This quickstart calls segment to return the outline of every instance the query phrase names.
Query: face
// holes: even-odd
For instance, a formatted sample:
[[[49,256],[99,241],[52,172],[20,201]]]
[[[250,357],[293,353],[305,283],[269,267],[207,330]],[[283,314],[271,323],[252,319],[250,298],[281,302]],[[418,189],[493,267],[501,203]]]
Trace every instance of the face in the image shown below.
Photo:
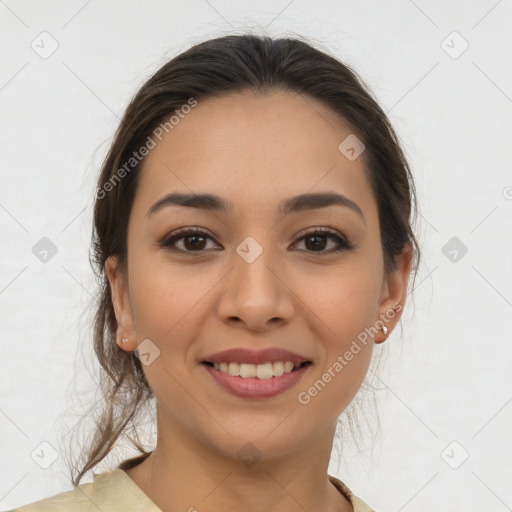
[[[353,399],[368,370],[376,330],[367,331],[398,303],[404,304],[410,259],[404,251],[403,264],[393,275],[384,276],[377,206],[365,173],[363,157],[349,161],[337,147],[352,131],[339,117],[317,101],[287,92],[275,92],[258,95],[251,92],[202,101],[151,150],[144,162],[128,226],[128,261],[126,274],[116,273],[116,258],[110,258],[106,265],[119,327],[118,336],[131,340],[123,349],[132,350],[145,339],[152,362],[143,368],[156,398],[159,415],[159,436],[183,435],[232,457],[249,441],[268,459],[290,453],[332,432],[337,418]],[[278,392],[269,393],[269,379],[231,377],[205,363],[221,351],[240,348],[254,352],[274,348],[287,350],[309,363],[272,381],[284,383]],[[227,204],[226,209],[179,205],[168,202],[148,213],[154,204],[170,193],[214,195]],[[320,194],[315,202],[290,203],[291,198],[306,194]],[[322,202],[321,193],[343,196],[340,202]],[[400,317],[399,310],[385,324],[391,332]],[[236,383],[231,391],[225,387],[228,379]],[[279,355],[276,360],[292,359],[292,355]],[[280,374],[279,364],[270,368]]]

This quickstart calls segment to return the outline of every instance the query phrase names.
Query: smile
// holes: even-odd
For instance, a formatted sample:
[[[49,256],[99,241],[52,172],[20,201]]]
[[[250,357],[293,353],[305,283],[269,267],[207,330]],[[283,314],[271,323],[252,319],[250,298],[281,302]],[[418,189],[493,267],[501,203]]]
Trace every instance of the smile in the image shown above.
[[[214,363],[205,361],[201,365],[209,374],[213,380],[221,389],[241,398],[270,398],[285,392],[297,384],[312,364],[311,362],[295,363],[288,361],[269,362],[261,364],[227,363]]]
[[[205,362],[216,370],[234,377],[265,379],[268,379],[282,376],[284,374],[290,373],[303,365],[308,364],[308,361],[301,364],[288,361],[280,361],[276,362],[268,362],[261,364],[239,363],[234,362],[228,363],[213,363]]]

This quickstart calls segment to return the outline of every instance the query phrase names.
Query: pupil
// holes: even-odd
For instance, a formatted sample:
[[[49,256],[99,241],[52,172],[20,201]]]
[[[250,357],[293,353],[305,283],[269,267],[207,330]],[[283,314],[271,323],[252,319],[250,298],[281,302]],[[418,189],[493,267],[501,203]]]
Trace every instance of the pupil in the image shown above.
[[[190,241],[192,239],[196,239],[196,242],[191,243],[191,244],[186,242],[185,245],[187,249],[194,248],[204,248],[202,247],[201,247],[201,243],[204,243],[204,237],[203,237],[199,235],[191,235],[187,237],[186,236],[186,241]],[[197,242],[197,240],[198,239],[201,241]]]
[[[325,243],[325,236],[323,235],[315,235],[307,238],[306,241],[316,240],[317,241],[311,245],[313,246],[309,247],[308,245],[306,242],[306,244],[308,247],[309,248],[323,248],[324,245],[322,242],[318,243],[319,239],[323,239],[324,244]]]

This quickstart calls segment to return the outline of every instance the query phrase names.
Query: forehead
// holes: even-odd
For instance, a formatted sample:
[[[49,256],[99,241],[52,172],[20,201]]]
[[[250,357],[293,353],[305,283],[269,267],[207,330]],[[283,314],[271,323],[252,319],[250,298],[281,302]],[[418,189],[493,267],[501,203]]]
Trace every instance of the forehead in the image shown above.
[[[146,208],[141,212],[144,216],[152,204],[169,192],[177,191],[185,193],[212,193],[227,198],[239,208],[275,209],[284,197],[312,192],[336,191],[347,196],[359,204],[363,211],[375,208],[362,157],[350,162],[338,149],[341,142],[352,133],[350,127],[336,114],[317,100],[290,92],[274,91],[262,94],[247,92],[202,100],[167,133],[148,154],[143,163],[134,208]]]

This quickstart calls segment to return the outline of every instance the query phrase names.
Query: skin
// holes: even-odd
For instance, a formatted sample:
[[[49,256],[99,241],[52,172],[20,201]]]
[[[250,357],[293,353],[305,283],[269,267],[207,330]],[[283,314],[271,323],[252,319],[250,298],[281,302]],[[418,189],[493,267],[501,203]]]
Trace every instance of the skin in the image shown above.
[[[385,340],[382,330],[305,406],[296,397],[317,381],[350,346],[354,338],[399,303],[404,305],[412,251],[406,244],[395,273],[385,276],[376,202],[367,179],[362,157],[350,162],[337,147],[352,132],[343,120],[319,102],[290,92],[276,91],[262,95],[246,92],[202,101],[163,138],[145,159],[128,226],[128,274],[117,270],[117,259],[111,256],[104,266],[110,283],[118,325],[118,340],[129,338],[121,348],[130,351],[148,337],[160,350],[160,356],[143,369],[157,400],[158,432],[156,449],[145,461],[126,473],[164,511],[185,511],[193,507],[202,512],[221,510],[272,511],[350,511],[353,505],[328,481],[327,472],[337,418],[350,403],[367,373],[374,344]],[[278,396],[259,400],[239,398],[220,389],[199,362],[214,353],[233,347],[260,348],[277,347],[297,352],[313,362],[300,383]],[[155,202],[170,192],[213,193],[234,203],[233,213],[210,212],[182,206],[169,206],[146,218],[146,213]],[[283,199],[309,192],[338,192],[358,203],[365,219],[347,207],[336,206],[282,215],[276,210]],[[355,249],[329,253],[338,244],[327,236],[318,250],[301,237],[314,228],[329,228],[350,239]],[[174,243],[187,255],[158,246],[158,242],[183,227],[198,227],[209,236],[197,250],[189,238]],[[263,248],[263,254],[249,264],[234,250],[249,235]],[[250,441],[262,457],[250,468],[241,461],[236,453]],[[401,309],[387,324],[389,336],[401,316]]]

